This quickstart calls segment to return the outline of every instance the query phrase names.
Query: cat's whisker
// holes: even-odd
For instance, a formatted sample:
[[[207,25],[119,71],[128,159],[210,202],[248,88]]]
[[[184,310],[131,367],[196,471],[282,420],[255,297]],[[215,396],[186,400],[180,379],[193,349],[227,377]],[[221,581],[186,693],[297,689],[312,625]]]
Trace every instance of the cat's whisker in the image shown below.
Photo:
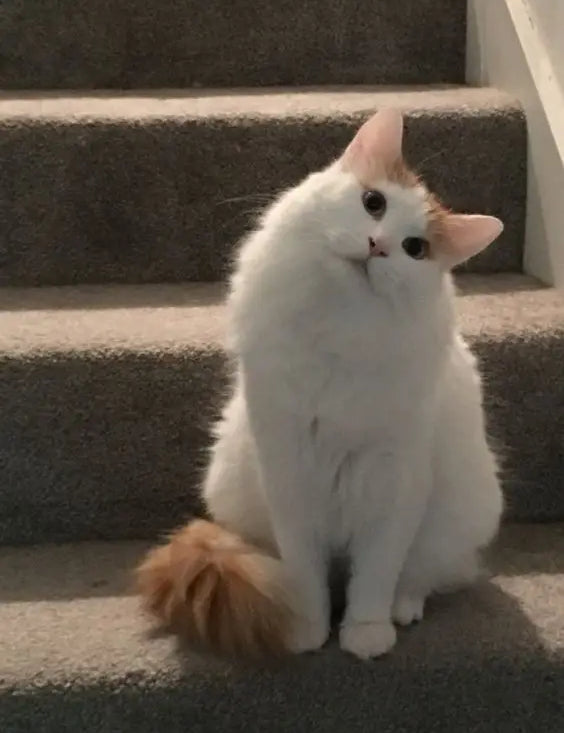
[[[226,229],[237,220],[244,216],[250,220],[254,219],[258,219],[263,213],[265,207],[257,207],[257,208],[238,211],[235,216],[229,219],[223,224],[222,229]]]
[[[419,171],[422,171],[425,165],[430,161],[442,155],[446,152],[446,147],[439,150],[428,156],[414,165],[414,168]]]
[[[253,200],[253,199],[260,200],[267,204],[273,202],[277,196],[274,194],[264,194],[256,193],[242,196],[227,198],[216,202],[216,206],[220,206],[233,203],[236,203]]]

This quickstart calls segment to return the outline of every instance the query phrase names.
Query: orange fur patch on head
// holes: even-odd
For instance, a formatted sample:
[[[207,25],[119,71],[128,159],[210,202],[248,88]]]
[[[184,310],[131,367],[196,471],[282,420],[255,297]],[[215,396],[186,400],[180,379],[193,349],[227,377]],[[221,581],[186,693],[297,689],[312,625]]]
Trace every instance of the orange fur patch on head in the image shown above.
[[[440,255],[441,247],[445,241],[446,231],[445,224],[450,212],[442,203],[436,195],[426,190],[426,196],[425,200],[427,220],[427,224],[426,237],[430,246],[431,257],[435,259]]]
[[[281,563],[222,527],[204,520],[196,520],[173,534],[166,545],[151,550],[137,571],[138,587],[147,609],[171,630],[177,633],[192,645],[224,655],[256,658],[271,655],[279,655],[287,651],[292,618]]]
[[[446,221],[451,212],[442,203],[438,197],[428,189],[422,178],[409,167],[404,159],[400,158],[393,163],[387,166],[386,172],[387,180],[404,188],[420,188],[424,193],[424,204],[427,223],[426,227],[425,236],[430,246],[430,258],[438,259],[446,238]]]
[[[357,177],[359,184],[366,190],[372,190],[376,188],[384,181],[390,182],[406,188],[414,188],[421,183],[419,176],[409,168],[403,157],[385,164],[380,161],[374,161],[370,169],[370,173],[361,180]]]
[[[407,164],[403,158],[399,158],[386,166],[385,175],[390,182],[395,183],[405,188],[414,188],[421,183],[419,176],[409,168]]]
[[[424,201],[425,213],[427,222],[425,236],[430,246],[430,256],[433,260],[439,256],[441,246],[445,238],[445,222],[450,212],[442,203],[439,198],[428,189],[422,178],[409,167],[402,157],[387,167],[386,174],[389,181],[405,188],[419,188],[423,190],[425,197]]]

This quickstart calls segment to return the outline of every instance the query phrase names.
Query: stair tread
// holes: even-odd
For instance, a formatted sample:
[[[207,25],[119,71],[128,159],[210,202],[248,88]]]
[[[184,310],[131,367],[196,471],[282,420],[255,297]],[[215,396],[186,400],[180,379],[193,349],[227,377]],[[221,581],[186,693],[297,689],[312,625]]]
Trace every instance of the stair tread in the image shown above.
[[[0,331],[0,354],[6,355],[95,350],[132,350],[149,351],[222,348],[225,317],[224,297],[227,287],[222,283],[191,283],[187,284],[76,286],[41,288],[0,288],[0,308],[2,323]],[[456,277],[460,294],[457,301],[462,330],[469,338],[481,335],[490,337],[513,336],[525,332],[545,332],[564,329],[564,297],[555,289],[543,286],[530,276],[516,274],[486,275],[465,274]]]
[[[188,722],[192,731],[247,730],[250,720],[260,729],[279,731],[341,730],[345,720],[350,730],[362,730],[377,713],[381,731],[412,730],[412,716],[417,712],[418,730],[434,730],[438,719],[447,716],[451,733],[467,733],[477,715],[481,731],[506,733],[534,721],[537,730],[552,730],[562,711],[564,683],[564,525],[511,525],[504,528],[492,555],[494,578],[470,590],[431,601],[424,622],[400,633],[398,647],[386,659],[363,664],[342,653],[333,641],[325,650],[270,669],[248,669],[178,650],[173,637],[153,634],[150,622],[142,616],[130,589],[130,571],[142,555],[147,543],[90,543],[0,550],[0,715],[9,733],[35,729],[48,733],[65,729],[95,731],[129,730],[135,719],[138,731],[184,731]],[[480,700],[479,708],[453,700],[452,691],[463,689],[465,700]],[[410,695],[398,697],[394,691],[407,689]]]
[[[2,314],[3,327],[0,336],[0,353],[18,353],[39,351],[58,352],[73,350],[82,351],[92,349],[122,349],[159,351],[164,348],[176,350],[190,348],[216,348],[220,345],[224,311],[222,302],[225,286],[221,283],[187,283],[189,284],[72,286],[56,287],[0,289],[0,310]]]
[[[389,86],[375,85],[246,88],[179,90],[172,89],[150,90],[85,92],[81,90],[69,92],[0,92],[0,121],[23,117],[74,122],[91,118],[114,120],[146,120],[180,116],[195,119],[281,116],[330,118],[371,111],[381,106],[394,106],[406,111],[431,110],[435,111],[454,110],[464,107],[466,112],[521,107],[515,97],[495,87],[477,87],[444,84],[438,85]]]

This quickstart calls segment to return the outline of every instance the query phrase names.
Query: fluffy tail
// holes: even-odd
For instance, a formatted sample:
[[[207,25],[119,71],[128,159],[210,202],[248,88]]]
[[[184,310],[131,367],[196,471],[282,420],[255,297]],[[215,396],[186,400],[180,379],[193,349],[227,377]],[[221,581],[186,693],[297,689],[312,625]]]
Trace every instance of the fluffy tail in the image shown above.
[[[235,534],[211,522],[203,520],[195,520],[176,532],[166,545],[151,550],[137,570],[138,586],[147,608],[166,626],[180,635],[190,644],[224,655],[255,657],[280,655],[287,651],[293,615],[289,601],[289,593],[281,562],[242,540]]]

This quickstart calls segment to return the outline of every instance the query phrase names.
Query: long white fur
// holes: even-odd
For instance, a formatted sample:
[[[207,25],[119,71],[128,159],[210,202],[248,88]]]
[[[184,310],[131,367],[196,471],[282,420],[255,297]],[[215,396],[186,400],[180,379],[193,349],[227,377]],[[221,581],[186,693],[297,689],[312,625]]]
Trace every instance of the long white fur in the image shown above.
[[[363,658],[388,652],[396,641],[394,622],[405,624],[422,617],[425,598],[435,590],[472,581],[478,571],[477,552],[496,532],[503,504],[494,459],[486,443],[479,377],[474,360],[457,331],[451,275],[435,260],[414,261],[399,246],[406,236],[425,236],[425,192],[420,186],[405,188],[382,177],[377,186],[387,197],[388,209],[381,222],[370,217],[361,204],[362,185],[340,160],[282,195],[241,249],[228,301],[230,345],[238,364],[234,392],[217,427],[217,437],[203,493],[213,517],[245,538],[271,549],[281,558],[296,587],[299,618],[294,637],[295,650],[315,649],[324,643],[330,629],[326,566],[333,552],[349,552],[352,565],[347,608],[340,634],[341,646]],[[366,258],[369,235],[386,241],[390,250],[388,258]]]

